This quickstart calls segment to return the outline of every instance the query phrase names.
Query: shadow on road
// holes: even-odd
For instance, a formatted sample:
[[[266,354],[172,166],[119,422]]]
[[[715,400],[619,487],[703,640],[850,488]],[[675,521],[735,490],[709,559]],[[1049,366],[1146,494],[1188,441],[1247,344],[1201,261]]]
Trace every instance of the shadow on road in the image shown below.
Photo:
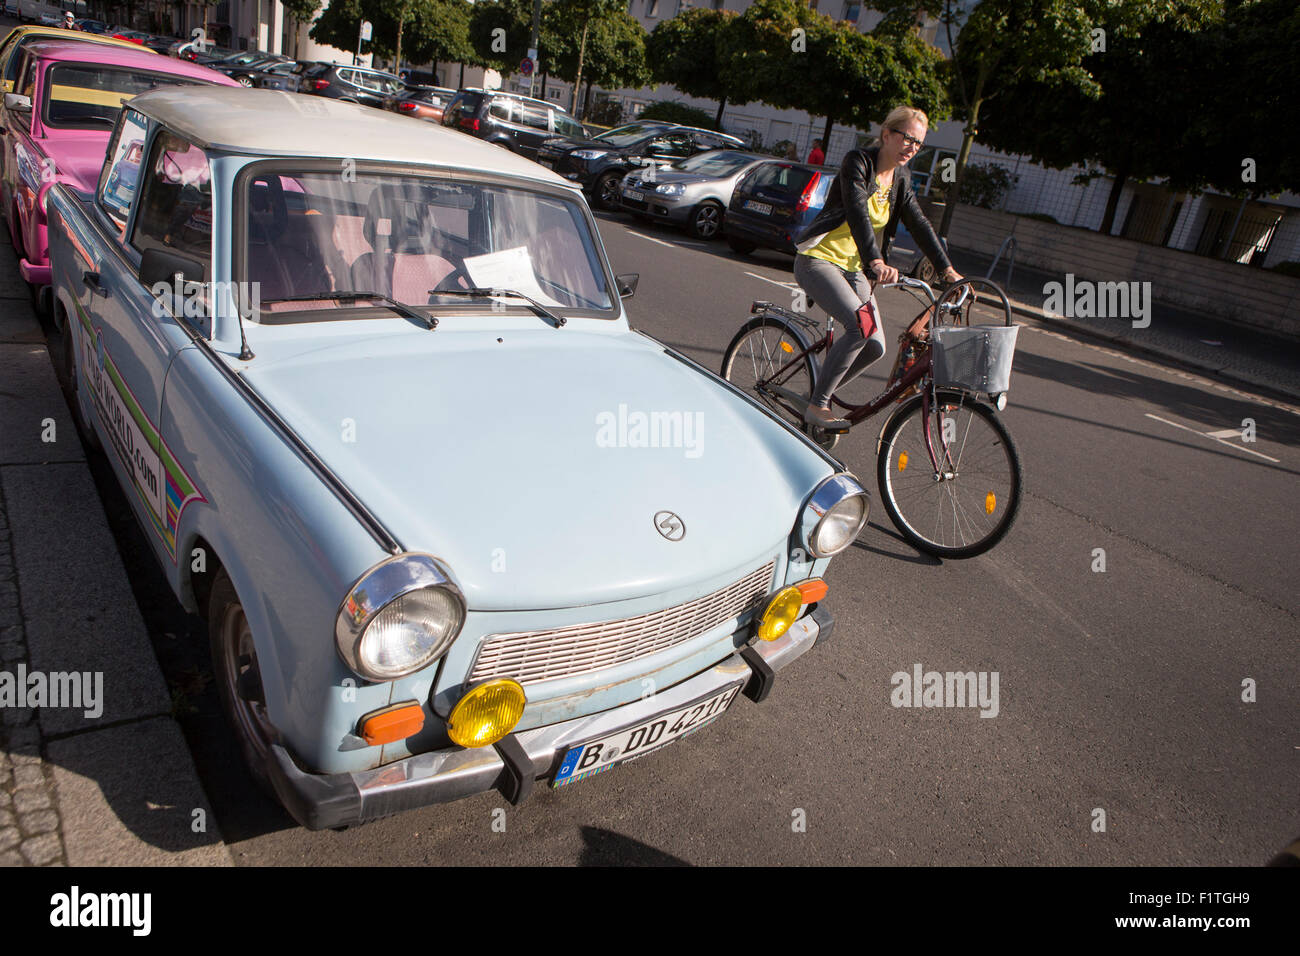
[[[649,846],[639,841],[599,827],[583,826],[581,830],[583,848],[580,857],[580,866],[691,866],[688,862]]]

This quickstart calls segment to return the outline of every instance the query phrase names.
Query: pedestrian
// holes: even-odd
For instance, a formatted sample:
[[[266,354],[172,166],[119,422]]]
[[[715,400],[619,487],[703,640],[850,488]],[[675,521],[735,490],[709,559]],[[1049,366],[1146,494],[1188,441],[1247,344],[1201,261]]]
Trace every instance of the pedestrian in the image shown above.
[[[787,160],[797,161],[797,157],[798,153],[796,144],[792,141],[787,141],[784,156]]]
[[[961,281],[911,189],[906,164],[921,148],[929,125],[925,112],[899,105],[886,116],[879,135],[866,149],[853,149],[846,155],[824,208],[796,242],[794,277],[811,298],[845,327],[847,333],[836,338],[817,375],[805,422],[823,427],[842,428],[848,424],[828,410],[832,394],[843,382],[853,379],[884,354],[886,345],[872,283],[895,283],[900,273],[885,261],[899,218],[946,282]]]
[[[66,11],[64,15],[63,24],[63,28],[74,31],[79,31],[80,29],[75,22],[74,16],[71,11]]]
[[[825,144],[823,139],[815,139],[807,160],[808,164],[819,165],[823,165],[825,161]]]

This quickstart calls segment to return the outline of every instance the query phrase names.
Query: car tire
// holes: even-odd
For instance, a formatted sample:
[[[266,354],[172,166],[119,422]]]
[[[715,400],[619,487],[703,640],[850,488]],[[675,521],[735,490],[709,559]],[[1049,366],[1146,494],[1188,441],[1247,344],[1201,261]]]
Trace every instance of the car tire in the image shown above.
[[[235,79],[242,87],[250,88],[254,86],[254,83],[251,77],[245,76],[240,76]]]
[[[597,181],[594,192],[597,204],[600,208],[610,211],[616,211],[621,207],[618,198],[620,181],[623,177],[623,173],[619,171],[610,171],[601,175]]]
[[[699,204],[692,212],[689,225],[692,235],[701,240],[708,241],[715,239],[720,235],[724,213],[723,207],[717,202],[710,200]]]
[[[751,255],[757,248],[757,244],[749,241],[737,238],[732,236],[727,236],[727,243],[732,250],[742,255]]]
[[[264,694],[250,627],[232,582],[224,566],[218,572],[213,582],[208,602],[207,614],[213,673],[227,718],[233,730],[244,762],[258,786],[273,797],[274,791],[266,768],[274,732],[266,715]]]

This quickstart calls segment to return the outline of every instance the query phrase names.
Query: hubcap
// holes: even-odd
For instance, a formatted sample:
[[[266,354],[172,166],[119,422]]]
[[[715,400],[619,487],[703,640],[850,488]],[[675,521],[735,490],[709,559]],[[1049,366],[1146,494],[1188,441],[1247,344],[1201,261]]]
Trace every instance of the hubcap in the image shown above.
[[[710,238],[717,233],[719,226],[719,210],[713,206],[705,206],[696,214],[696,230],[702,237]]]
[[[225,677],[230,698],[243,735],[262,750],[272,738],[272,726],[267,716],[264,695],[259,694],[259,699],[248,700],[246,694],[249,687],[261,687],[260,672],[250,628],[242,608],[236,606],[228,609],[223,624],[223,646],[226,657]]]

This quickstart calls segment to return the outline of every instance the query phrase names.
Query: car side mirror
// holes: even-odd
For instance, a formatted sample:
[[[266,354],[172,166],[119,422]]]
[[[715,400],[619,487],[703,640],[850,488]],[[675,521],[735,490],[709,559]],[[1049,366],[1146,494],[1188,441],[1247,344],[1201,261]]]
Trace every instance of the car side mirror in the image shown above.
[[[18,112],[25,112],[30,113],[32,110],[31,100],[28,96],[16,93],[6,93],[4,97],[4,104],[5,108]]]
[[[167,249],[149,248],[143,252],[139,274],[139,280],[147,288],[152,290],[159,283],[172,286],[178,273],[183,281],[204,282],[204,265],[196,259],[178,254]]]
[[[623,274],[615,277],[618,290],[621,299],[630,298],[634,296],[639,280],[639,274]]]

